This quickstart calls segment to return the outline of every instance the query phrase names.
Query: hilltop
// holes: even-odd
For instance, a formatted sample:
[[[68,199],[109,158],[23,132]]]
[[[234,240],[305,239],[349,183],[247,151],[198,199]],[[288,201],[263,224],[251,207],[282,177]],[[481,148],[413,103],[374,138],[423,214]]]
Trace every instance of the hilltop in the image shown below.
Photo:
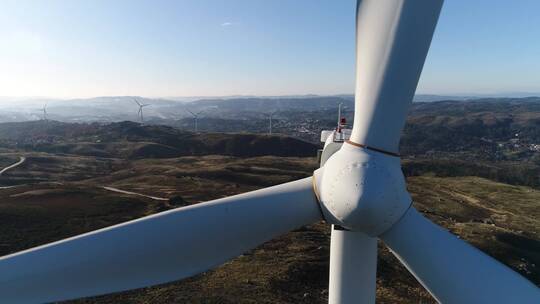
[[[215,154],[247,157],[252,156],[272,155],[277,156],[312,156],[316,154],[317,145],[287,136],[279,135],[246,134],[230,133],[225,134],[207,133],[196,133],[180,130],[172,127],[160,125],[143,125],[128,121],[116,123],[103,124],[97,123],[68,123],[42,120],[25,122],[0,124],[0,147],[32,151],[90,156],[136,159],[145,158],[167,158],[191,155],[206,155]]]
[[[515,160],[532,159],[540,149],[540,97],[512,98],[483,98],[460,100],[441,100],[444,96],[418,96],[417,100],[437,100],[428,102],[414,102],[411,107],[401,144],[401,154],[414,156],[444,152],[458,153],[466,150],[475,158],[494,160]],[[145,110],[145,121],[147,125],[165,125],[186,131],[194,130],[194,120],[187,110],[199,113],[198,130],[217,134],[225,132],[263,134],[269,132],[269,113],[273,113],[273,132],[295,137],[318,145],[321,130],[335,128],[338,104],[343,104],[342,112],[351,125],[353,121],[354,102],[351,95],[338,96],[309,96],[270,98],[250,97],[221,99],[217,98],[185,102],[161,99],[140,99],[145,103],[151,104]],[[137,110],[133,97],[102,97],[90,99],[56,101],[49,104],[48,114],[51,119],[64,122],[85,122],[90,125],[99,121],[98,126],[114,122],[124,124],[121,120],[137,120]],[[37,112],[28,116],[31,110],[14,108],[3,110],[0,114],[0,120],[37,120],[43,115]],[[73,125],[74,130],[93,128],[102,133],[108,132],[103,128]],[[24,130],[24,126],[16,125]]]

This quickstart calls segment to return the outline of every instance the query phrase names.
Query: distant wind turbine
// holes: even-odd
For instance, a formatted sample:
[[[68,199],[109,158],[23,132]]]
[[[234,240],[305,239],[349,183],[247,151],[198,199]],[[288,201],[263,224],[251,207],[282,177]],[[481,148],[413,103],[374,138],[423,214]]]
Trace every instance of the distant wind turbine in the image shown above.
[[[277,111],[273,112],[272,112],[268,114],[267,114],[269,118],[269,133],[271,136],[272,132],[273,120],[273,115],[277,113]]]
[[[150,105],[151,104],[144,104],[140,103],[137,99],[134,99],[135,102],[139,107],[138,115],[140,120],[141,124],[144,123],[143,110],[143,108]]]
[[[201,114],[205,111],[203,110],[196,113],[193,112],[187,109],[186,109],[194,118],[194,131],[197,132],[198,132],[198,119],[200,115]]]
[[[47,103],[45,103],[42,109],[43,113],[43,118],[46,122],[47,120]]]

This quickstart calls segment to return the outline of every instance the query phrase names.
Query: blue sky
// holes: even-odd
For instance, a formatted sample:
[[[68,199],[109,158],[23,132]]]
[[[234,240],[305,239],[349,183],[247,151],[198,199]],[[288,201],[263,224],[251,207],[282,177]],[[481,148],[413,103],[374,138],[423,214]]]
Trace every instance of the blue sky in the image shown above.
[[[112,95],[183,96],[327,94],[353,93],[354,88],[354,15],[355,1],[347,0],[119,0],[47,0],[0,0],[0,96],[82,97]],[[446,0],[440,20],[419,86],[418,93],[451,94],[491,94],[509,92],[540,92],[540,10],[540,0]]]

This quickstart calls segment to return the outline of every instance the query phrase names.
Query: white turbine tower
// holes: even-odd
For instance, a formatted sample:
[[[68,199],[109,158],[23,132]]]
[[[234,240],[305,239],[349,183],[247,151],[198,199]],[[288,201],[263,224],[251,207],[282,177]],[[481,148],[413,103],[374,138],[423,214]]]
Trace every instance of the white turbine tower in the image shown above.
[[[442,4],[442,0],[359,0],[357,15],[356,111],[352,135],[311,177],[273,187],[164,212],[31,249],[0,258],[0,298],[3,303],[44,303],[116,292],[158,284],[189,277],[215,267],[283,233],[322,220],[332,224],[329,303],[374,303],[377,248],[376,238],[381,239],[436,300],[443,303],[540,303],[540,291],[536,286],[512,270],[428,220],[412,207],[397,153],[400,133],[420,75]],[[338,144],[332,141],[327,147]]]
[[[342,109],[343,103],[339,103],[338,106],[338,116],[337,127],[339,128],[341,124],[342,113]]]
[[[273,126],[273,116],[278,112],[276,111],[272,112],[267,114],[269,119],[269,135],[272,135],[273,129],[272,130]]]
[[[138,106],[139,107],[138,114],[137,114],[140,120],[141,124],[144,123],[143,108],[150,105],[151,104],[144,104],[140,103],[137,99],[134,99],[134,101]]]
[[[47,121],[47,107],[48,103],[45,103],[42,109],[43,115],[43,120]]]
[[[187,111],[193,116],[194,120],[194,132],[198,132],[198,121],[200,114],[201,114],[205,111],[204,110],[198,111],[200,112],[195,113],[187,109],[185,110]]]

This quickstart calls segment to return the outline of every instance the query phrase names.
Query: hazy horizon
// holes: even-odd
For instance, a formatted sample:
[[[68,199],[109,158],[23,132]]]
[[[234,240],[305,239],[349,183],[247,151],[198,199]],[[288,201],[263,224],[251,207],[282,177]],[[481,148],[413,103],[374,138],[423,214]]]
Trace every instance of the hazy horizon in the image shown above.
[[[44,100],[67,100],[78,100],[102,98],[132,98],[155,99],[173,100],[193,99],[195,100],[208,98],[211,99],[223,99],[246,98],[298,98],[321,97],[350,96],[354,96],[354,93],[322,94],[304,93],[306,94],[276,95],[258,95],[244,94],[222,95],[179,96],[150,96],[128,95],[107,95],[85,96],[62,97],[50,96],[4,96],[0,95],[0,103],[8,101],[21,101]],[[484,93],[459,93],[453,94],[431,93],[416,93],[414,97],[421,96],[461,97],[482,98],[513,98],[536,97],[540,97],[540,92],[518,92],[506,92]]]

